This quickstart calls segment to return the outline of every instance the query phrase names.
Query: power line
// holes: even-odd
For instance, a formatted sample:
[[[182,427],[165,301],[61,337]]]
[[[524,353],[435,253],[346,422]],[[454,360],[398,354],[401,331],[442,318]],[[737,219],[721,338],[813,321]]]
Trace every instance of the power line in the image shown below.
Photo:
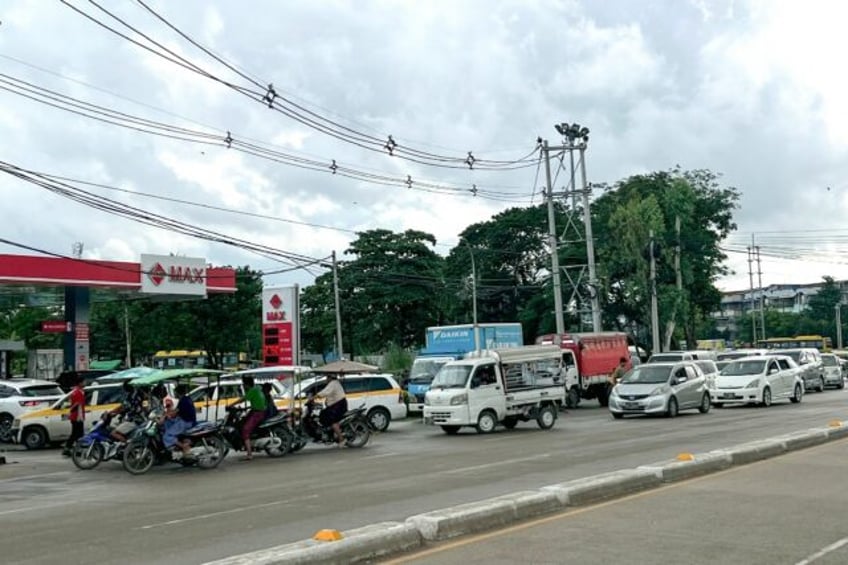
[[[534,160],[528,159],[538,151],[538,145],[522,158],[511,160],[489,160],[475,157],[471,151],[464,157],[445,156],[404,146],[398,143],[392,135],[380,138],[350,128],[314,112],[279,94],[271,82],[266,85],[248,77],[249,82],[261,90],[256,90],[222,79],[158,42],[93,0],[89,0],[90,4],[126,28],[156,47],[156,49],[121,32],[65,0],[59,0],[64,4],[93,23],[147,51],[200,76],[212,80],[245,96],[312,129],[339,140],[373,152],[385,154],[424,165],[458,169],[474,169],[511,170],[532,166]],[[173,29],[178,29],[155,12],[147,8],[154,15]],[[245,74],[224,62],[223,64],[244,78]],[[203,48],[207,54],[211,53],[207,48]]]

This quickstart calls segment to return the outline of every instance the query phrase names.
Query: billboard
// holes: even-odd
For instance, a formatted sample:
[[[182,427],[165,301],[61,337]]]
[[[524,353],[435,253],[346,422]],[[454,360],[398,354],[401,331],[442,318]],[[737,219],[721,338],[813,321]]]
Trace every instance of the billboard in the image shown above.
[[[263,288],[262,297],[263,366],[296,365],[300,364],[300,339],[299,290],[297,285],[286,287]]]
[[[195,258],[167,255],[141,254],[141,293],[156,294],[199,296],[205,297],[207,293],[207,264],[205,258]]]

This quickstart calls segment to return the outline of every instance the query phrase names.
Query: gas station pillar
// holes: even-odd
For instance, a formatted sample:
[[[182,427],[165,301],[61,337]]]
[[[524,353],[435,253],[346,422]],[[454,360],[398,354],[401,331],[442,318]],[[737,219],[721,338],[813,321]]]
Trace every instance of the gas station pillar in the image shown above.
[[[70,330],[64,334],[64,368],[72,370],[87,370],[89,366],[89,330],[90,292],[88,287],[65,287],[65,321],[71,323]]]

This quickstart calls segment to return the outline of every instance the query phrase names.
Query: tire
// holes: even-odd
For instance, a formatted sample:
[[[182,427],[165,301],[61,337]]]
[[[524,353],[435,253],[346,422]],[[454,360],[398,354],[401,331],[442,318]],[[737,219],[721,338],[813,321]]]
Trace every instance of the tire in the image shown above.
[[[800,403],[803,395],[803,390],[801,384],[796,384],[794,388],[793,396],[789,399],[793,403]]]
[[[345,445],[350,448],[360,448],[365,446],[368,442],[370,438],[371,432],[370,422],[360,418],[352,420],[343,432],[346,438]]]
[[[840,380],[840,381],[836,386],[837,389],[841,389],[840,390],[845,388],[845,385],[844,380]],[[1,442],[3,440],[1,439],[0,439]]]
[[[98,466],[105,456],[105,449],[102,443],[97,441],[84,445],[77,441],[71,451],[71,457],[75,466],[81,470],[91,470]]]
[[[619,413],[611,413],[614,419],[618,420],[623,419],[624,415],[625,414]]]
[[[266,454],[271,458],[276,458],[285,456],[292,449],[293,439],[287,429],[281,428],[274,428],[272,431],[281,444],[277,448],[269,444],[265,449]]]
[[[367,417],[369,424],[374,431],[381,432],[385,432],[389,427],[391,420],[391,414],[386,408],[380,407],[376,407],[368,412]]]
[[[43,449],[49,441],[48,435],[45,429],[39,426],[32,426],[25,429],[21,437],[21,443],[29,450]]]
[[[711,407],[711,403],[709,393],[705,393],[702,398],[701,404],[698,409],[700,413],[705,414],[709,412]]]
[[[11,430],[14,421],[14,417],[10,414],[4,413],[0,415],[0,443],[5,442],[10,442],[13,440]]]
[[[225,457],[227,452],[227,449],[223,438],[217,435],[211,435],[202,439],[199,443],[192,446],[192,452],[202,447],[204,452],[197,456],[197,466],[203,469],[212,469],[218,466]]]
[[[518,423],[518,419],[514,417],[506,417],[502,423],[505,428],[510,430],[515,428]]]
[[[149,471],[154,465],[156,458],[152,448],[149,442],[145,440],[144,441],[132,442],[128,443],[124,451],[124,456],[122,462],[123,468],[129,473],[135,475],[140,475]]]
[[[764,407],[770,407],[772,403],[772,399],[771,392],[769,387],[765,387],[763,393],[761,405]]]
[[[303,440],[298,440],[293,443],[291,447],[290,452],[294,453],[299,451],[303,449],[307,444],[307,442]]]
[[[679,411],[679,407],[676,398],[673,396],[669,398],[667,410],[665,415],[670,418],[674,418],[678,415]]]
[[[820,377],[819,382],[817,389],[818,392],[824,392],[825,388],[825,381],[823,377]]]
[[[566,408],[575,408],[579,405],[580,399],[579,391],[573,388],[567,391],[566,396]]]
[[[542,406],[537,417],[537,423],[540,429],[545,430],[551,429],[555,424],[557,417],[556,411],[552,405],[548,404]]]
[[[605,387],[597,387],[598,392],[597,393],[597,398],[599,403],[601,407],[608,407],[609,393],[608,387],[604,386]]]
[[[444,433],[448,435],[455,435],[459,432],[460,428],[460,426],[445,425],[441,426],[441,427]]]
[[[493,432],[497,425],[497,419],[495,413],[490,410],[483,410],[478,417],[478,421],[476,427],[476,429],[479,434],[488,434]]]

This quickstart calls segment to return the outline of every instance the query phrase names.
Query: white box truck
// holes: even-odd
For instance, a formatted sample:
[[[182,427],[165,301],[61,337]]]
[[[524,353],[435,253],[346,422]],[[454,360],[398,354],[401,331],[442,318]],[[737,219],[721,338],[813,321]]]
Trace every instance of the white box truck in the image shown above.
[[[515,427],[518,422],[535,420],[541,429],[549,429],[554,425],[558,416],[558,408],[565,402],[565,389],[563,380],[562,351],[558,345],[538,345],[483,351],[467,355],[465,359],[446,363],[436,376],[425,396],[424,424],[440,426],[445,433],[454,435],[463,427],[474,427],[478,433],[491,433],[499,424],[509,429]]]

